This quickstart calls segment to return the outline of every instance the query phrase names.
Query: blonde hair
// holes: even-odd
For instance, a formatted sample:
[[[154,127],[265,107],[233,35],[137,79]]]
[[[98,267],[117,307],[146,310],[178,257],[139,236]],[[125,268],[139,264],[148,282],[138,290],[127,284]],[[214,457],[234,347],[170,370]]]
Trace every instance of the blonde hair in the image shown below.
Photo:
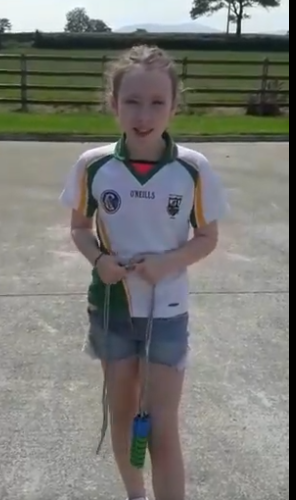
[[[127,72],[135,67],[142,67],[146,69],[158,69],[167,72],[172,82],[172,92],[174,101],[178,100],[180,87],[178,74],[176,65],[173,59],[163,50],[156,46],[151,46],[142,45],[132,47],[129,51],[125,52],[120,58],[111,65],[107,74],[108,90],[109,97],[117,99],[122,81]]]

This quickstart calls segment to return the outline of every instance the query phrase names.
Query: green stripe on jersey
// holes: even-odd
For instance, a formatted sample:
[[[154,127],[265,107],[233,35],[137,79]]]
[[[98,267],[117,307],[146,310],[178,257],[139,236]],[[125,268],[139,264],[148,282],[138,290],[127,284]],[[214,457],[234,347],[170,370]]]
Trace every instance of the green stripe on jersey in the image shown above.
[[[185,167],[185,168],[191,176],[194,182],[195,189],[194,204],[190,216],[190,222],[193,228],[197,228],[198,226],[198,221],[197,221],[195,205],[196,199],[196,192],[199,179],[199,173],[196,167],[190,164],[182,159],[178,158],[178,160],[177,160],[181,165]]]
[[[87,178],[86,193],[86,217],[92,218],[94,215],[98,207],[98,202],[93,196],[92,192],[92,187],[94,179],[96,175],[100,168],[110,161],[113,157],[113,155],[108,155],[94,161],[94,162],[87,166],[86,171]]]
[[[147,161],[143,158],[131,158],[127,146],[125,133],[117,143],[115,150],[115,158],[116,158],[123,163],[142,186],[144,185],[165,166],[170,163],[176,160],[177,156],[177,147],[170,135],[164,131],[163,136],[166,146],[162,156],[153,168],[152,168],[144,175],[136,171],[133,166],[133,161],[140,161],[142,162]]]
[[[126,317],[126,314],[130,314],[130,305],[128,293],[123,281],[111,286],[110,297],[110,314],[124,314]],[[89,288],[88,295],[88,301],[91,305],[95,306],[98,310],[103,311],[105,298],[106,294],[106,290],[107,286],[102,282],[95,268],[92,273],[92,282]]]

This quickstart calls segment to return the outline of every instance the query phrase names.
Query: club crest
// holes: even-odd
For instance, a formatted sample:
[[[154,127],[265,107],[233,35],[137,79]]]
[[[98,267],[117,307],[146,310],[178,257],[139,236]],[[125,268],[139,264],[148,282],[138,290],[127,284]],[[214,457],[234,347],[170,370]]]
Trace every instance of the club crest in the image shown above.
[[[101,198],[101,202],[105,210],[108,214],[114,214],[120,209],[121,203],[121,199],[119,195],[116,191],[111,190],[107,190],[102,193]]]
[[[170,217],[173,218],[179,213],[182,200],[183,197],[179,195],[170,195],[169,198],[167,207],[167,211]]]

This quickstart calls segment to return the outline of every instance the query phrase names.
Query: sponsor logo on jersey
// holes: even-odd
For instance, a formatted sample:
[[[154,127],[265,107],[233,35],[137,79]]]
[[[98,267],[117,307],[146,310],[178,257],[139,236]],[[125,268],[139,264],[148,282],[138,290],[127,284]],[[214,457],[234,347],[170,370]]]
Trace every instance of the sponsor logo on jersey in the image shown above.
[[[132,198],[136,198],[154,200],[155,198],[155,192],[151,191],[139,190],[133,190],[129,193]]]
[[[169,198],[167,207],[167,211],[171,218],[174,218],[179,212],[183,197],[179,195],[170,195]]]
[[[104,208],[107,213],[112,214],[116,213],[120,208],[121,204],[121,200],[120,195],[115,191],[111,190],[107,190],[102,193],[101,198],[101,202]]]

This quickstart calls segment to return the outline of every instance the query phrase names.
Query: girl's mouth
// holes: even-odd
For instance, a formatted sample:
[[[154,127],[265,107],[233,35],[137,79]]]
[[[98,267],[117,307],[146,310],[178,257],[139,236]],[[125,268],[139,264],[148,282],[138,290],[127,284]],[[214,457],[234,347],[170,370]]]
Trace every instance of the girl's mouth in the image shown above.
[[[147,130],[140,130],[136,128],[134,128],[135,133],[140,137],[144,138],[145,137],[149,136],[153,131],[153,129]]]

